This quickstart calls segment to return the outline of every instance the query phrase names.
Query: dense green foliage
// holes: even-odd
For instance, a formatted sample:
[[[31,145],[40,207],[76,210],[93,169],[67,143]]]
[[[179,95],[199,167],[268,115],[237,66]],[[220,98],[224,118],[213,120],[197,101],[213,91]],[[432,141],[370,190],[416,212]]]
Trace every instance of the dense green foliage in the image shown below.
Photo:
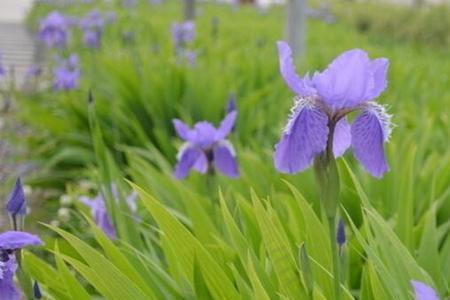
[[[41,164],[42,171],[33,182],[63,186],[69,180],[75,187],[77,180],[89,178],[101,187],[121,239],[112,243],[88,218],[80,214],[85,208],[77,203],[73,204],[72,220],[59,228],[51,227],[55,234],[47,238],[47,249],[54,252],[55,262],[49,263],[27,252],[24,257],[24,268],[42,285],[44,292],[57,299],[90,299],[92,293],[111,299],[305,299],[312,293],[314,299],[333,299],[330,241],[326,221],[322,218],[312,171],[293,176],[281,176],[272,165],[272,150],[290,108],[292,95],[279,76],[275,43],[283,34],[283,12],[280,7],[263,14],[251,7],[243,7],[235,11],[227,6],[201,3],[197,26],[198,37],[190,48],[198,50],[197,65],[177,64],[170,39],[170,23],[180,19],[180,6],[171,3],[152,6],[142,2],[137,9],[118,10],[118,22],[107,27],[101,49],[92,51],[83,47],[78,33],[74,33],[69,50],[81,54],[83,85],[76,91],[55,93],[49,89],[24,94],[19,104],[21,120],[34,130],[27,140],[33,158]],[[450,57],[442,48],[416,47],[360,33],[347,23],[326,24],[311,20],[308,24],[307,55],[298,66],[301,71],[321,69],[336,55],[349,48],[363,48],[373,57],[385,56],[390,59],[389,86],[379,101],[389,105],[396,127],[387,149],[391,170],[382,180],[375,180],[354,164],[351,152],[338,162],[342,187],[341,214],[346,221],[349,240],[342,250],[344,299],[412,299],[411,279],[420,280],[436,288],[443,297],[450,295],[450,154],[448,147],[450,120],[445,108],[450,104],[449,81]],[[229,93],[236,93],[239,117],[233,139],[243,174],[239,180],[193,174],[184,182],[173,180],[172,169],[179,140],[174,134],[170,119],[177,117],[190,122],[206,119],[217,123],[222,118]],[[139,223],[122,200],[130,191],[130,185],[139,192]],[[91,4],[64,8],[65,13],[81,16],[91,8]],[[120,201],[114,201],[111,182],[119,187]],[[50,9],[40,5],[32,13],[40,17]],[[74,199],[80,195],[77,187],[66,192]],[[213,34],[213,17],[219,20],[217,34]],[[92,91],[94,102],[87,105],[88,90]]]

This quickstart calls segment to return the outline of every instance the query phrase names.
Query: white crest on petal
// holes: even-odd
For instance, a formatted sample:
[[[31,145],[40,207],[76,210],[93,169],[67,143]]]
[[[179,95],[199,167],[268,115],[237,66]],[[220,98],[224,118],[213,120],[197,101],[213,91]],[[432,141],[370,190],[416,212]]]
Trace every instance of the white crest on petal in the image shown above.
[[[230,141],[228,140],[222,140],[218,142],[218,146],[223,146],[227,148],[230,152],[233,157],[236,157],[236,153],[234,148]]]
[[[178,161],[179,160],[180,160],[182,155],[186,150],[188,148],[191,146],[193,146],[188,142],[184,142],[186,143],[183,143],[178,152],[176,157]]]
[[[311,108],[316,107],[316,102],[315,98],[310,96],[306,97],[302,97],[297,95],[294,99],[294,105],[291,109],[290,115],[289,116],[287,125],[283,128],[283,133],[289,133],[297,117],[304,108]]]
[[[383,138],[384,142],[388,142],[392,132],[394,125],[391,121],[392,117],[392,115],[387,113],[387,109],[386,106],[379,104],[375,102],[368,102],[365,107],[365,110],[375,115],[379,121],[383,132]]]

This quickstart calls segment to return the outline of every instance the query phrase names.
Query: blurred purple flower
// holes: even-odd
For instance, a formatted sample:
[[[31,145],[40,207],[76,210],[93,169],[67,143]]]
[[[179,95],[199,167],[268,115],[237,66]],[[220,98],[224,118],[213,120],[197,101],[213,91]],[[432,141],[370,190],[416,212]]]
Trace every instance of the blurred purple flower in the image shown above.
[[[195,51],[185,50],[187,51],[183,51],[185,59],[186,59],[187,63],[191,66],[195,66],[197,61],[197,55]]]
[[[102,30],[104,26],[105,22],[105,18],[103,16],[98,10],[94,9],[93,9],[82,18],[79,24],[82,30],[94,30],[94,29],[98,30]]]
[[[105,13],[105,19],[106,23],[113,23],[117,21],[117,15],[114,11],[110,11]]]
[[[204,121],[196,123],[191,130],[185,123],[175,118],[173,122],[175,129],[180,138],[184,140],[185,144],[181,147],[177,156],[178,162],[175,168],[174,174],[177,179],[181,179],[187,176],[192,168],[193,169],[203,174],[209,171],[211,172],[216,169],[228,177],[235,178],[239,176],[239,170],[234,149],[231,143],[225,139],[229,134],[234,125],[238,113],[235,111],[227,115],[221,123],[218,129],[208,122]]]
[[[102,32],[95,30],[87,30],[85,31],[84,32],[83,39],[86,46],[90,48],[99,48],[100,46]]]
[[[126,8],[132,8],[136,6],[137,4],[137,0],[123,0],[122,3],[122,5]]]
[[[77,88],[79,85],[79,79],[80,75],[79,62],[78,56],[76,54],[72,54],[67,60],[61,62],[58,67],[54,71],[54,90],[71,90]]]
[[[17,264],[14,252],[25,247],[32,246],[42,245],[42,241],[36,236],[25,232],[15,231],[8,231],[0,234],[0,299],[19,300],[22,298],[22,293],[18,287],[14,284],[14,275],[17,269]]]
[[[26,75],[25,75],[27,78],[38,77],[42,74],[42,68],[38,65],[33,65],[29,66],[26,72]]]
[[[2,63],[2,53],[0,53],[0,78],[4,76],[6,73],[6,71]]]
[[[8,213],[9,214],[14,218],[18,215],[22,215],[22,216],[26,214],[26,201],[21,180],[19,177],[16,181],[15,185],[8,198],[6,205],[6,209]]]
[[[173,23],[171,28],[172,34],[172,39],[176,50],[177,49],[178,50],[184,47],[185,45],[193,40],[195,36],[195,23],[191,21],[184,21],[186,22],[178,23]]]
[[[56,11],[49,13],[45,19],[41,20],[40,25],[38,36],[38,39],[42,41],[50,48],[62,48],[66,46],[68,38],[68,24],[66,19],[63,15]]]
[[[117,234],[112,221],[107,211],[104,199],[100,193],[94,198],[90,198],[83,196],[79,198],[82,203],[90,207],[92,217],[94,218],[95,222],[99,228],[101,228],[108,237],[113,240],[117,238]]]
[[[414,289],[415,293],[415,300],[439,300],[439,298],[435,290],[429,286],[419,281],[414,281],[414,279],[411,283]]]
[[[291,116],[286,126],[281,140],[276,146],[274,158],[276,168],[282,173],[294,173],[302,171],[310,167],[315,157],[326,149],[328,140],[332,138],[331,148],[335,157],[341,156],[351,146],[357,159],[372,176],[380,178],[389,169],[384,152],[384,143],[388,141],[391,131],[390,117],[383,106],[372,101],[382,93],[387,86],[386,78],[389,62],[386,58],[381,58],[370,60],[366,52],[359,49],[355,49],[347,51],[338,56],[324,72],[316,72],[311,78],[308,74],[301,78],[296,74],[290,47],[286,42],[279,41],[278,45],[280,68],[281,74],[290,89],[297,94]],[[352,125],[347,122],[346,114],[357,110],[362,112],[354,121]]]

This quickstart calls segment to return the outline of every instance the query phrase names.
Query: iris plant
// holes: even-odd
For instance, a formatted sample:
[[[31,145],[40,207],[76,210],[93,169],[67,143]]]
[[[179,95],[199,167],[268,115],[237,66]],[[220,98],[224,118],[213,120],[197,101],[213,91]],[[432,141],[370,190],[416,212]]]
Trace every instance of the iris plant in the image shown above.
[[[328,220],[330,239],[332,248],[335,285],[335,299],[340,299],[340,281],[339,258],[336,240],[336,217],[340,191],[339,178],[335,158],[343,155],[350,146],[356,158],[369,173],[378,178],[389,170],[384,151],[384,144],[388,141],[391,131],[390,117],[383,106],[373,101],[388,87],[386,78],[389,62],[386,58],[369,59],[367,53],[360,49],[349,50],[340,55],[323,71],[301,77],[296,73],[291,50],[286,42],[281,41],[277,43],[279,55],[280,72],[288,87],[296,94],[291,114],[280,141],[275,147],[274,160],[276,169],[284,173],[298,173],[308,168],[314,163],[316,177],[320,190],[323,208]],[[355,111],[360,112],[351,125],[346,116]]]
[[[174,119],[173,122],[175,129],[180,138],[184,140],[185,142],[177,154],[178,162],[175,168],[174,174],[176,178],[181,179],[187,176],[192,168],[193,169],[203,174],[208,172],[212,174],[216,170],[229,177],[234,178],[239,177],[239,170],[234,149],[232,145],[226,138],[230,133],[234,125],[237,115],[237,111],[231,111],[223,120],[217,129],[211,123],[204,121],[196,123],[192,129],[178,119]]]
[[[15,252],[26,247],[41,245],[42,241],[36,236],[25,232],[15,231],[8,231],[0,234],[0,299],[17,300],[22,299],[22,291],[14,284],[14,278],[18,265],[16,259]]]

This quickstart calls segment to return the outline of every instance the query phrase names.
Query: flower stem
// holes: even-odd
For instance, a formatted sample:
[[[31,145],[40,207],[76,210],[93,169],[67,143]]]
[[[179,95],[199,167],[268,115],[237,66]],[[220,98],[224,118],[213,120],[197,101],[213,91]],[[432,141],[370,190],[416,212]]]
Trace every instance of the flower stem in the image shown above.
[[[331,247],[332,255],[333,273],[334,280],[335,300],[340,300],[341,298],[340,279],[340,262],[339,253],[337,245],[335,235],[336,237],[336,218],[334,217],[328,217],[329,233]]]

